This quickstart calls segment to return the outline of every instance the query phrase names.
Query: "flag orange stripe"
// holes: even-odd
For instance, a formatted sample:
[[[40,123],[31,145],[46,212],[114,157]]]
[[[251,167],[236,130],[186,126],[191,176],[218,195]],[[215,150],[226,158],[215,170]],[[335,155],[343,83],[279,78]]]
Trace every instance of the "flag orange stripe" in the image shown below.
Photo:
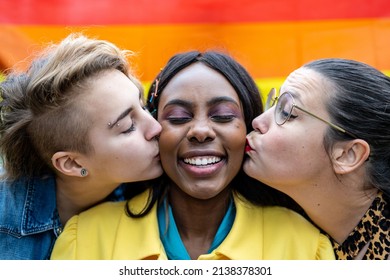
[[[344,20],[276,23],[230,24],[219,25],[215,24],[122,26],[111,26],[77,27],[69,28],[61,26],[21,26],[13,27],[14,32],[19,32],[37,44],[60,40],[73,31],[81,31],[88,35],[112,41],[120,46],[137,52],[136,64],[139,69],[139,73],[144,80],[150,80],[174,53],[195,49],[205,50],[210,48],[226,50],[242,62],[256,78],[277,77],[283,77],[302,64],[310,60],[323,57],[342,57],[356,59],[370,64],[381,70],[390,70],[390,53],[387,49],[390,45],[390,19],[366,19],[364,20]]]

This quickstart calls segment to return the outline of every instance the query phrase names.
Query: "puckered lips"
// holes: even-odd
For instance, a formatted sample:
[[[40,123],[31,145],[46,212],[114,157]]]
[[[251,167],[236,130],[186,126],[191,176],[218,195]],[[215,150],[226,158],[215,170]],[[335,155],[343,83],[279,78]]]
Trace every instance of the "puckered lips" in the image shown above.
[[[248,139],[246,139],[246,143],[245,150],[246,153],[251,151],[252,150],[253,150],[248,141]]]

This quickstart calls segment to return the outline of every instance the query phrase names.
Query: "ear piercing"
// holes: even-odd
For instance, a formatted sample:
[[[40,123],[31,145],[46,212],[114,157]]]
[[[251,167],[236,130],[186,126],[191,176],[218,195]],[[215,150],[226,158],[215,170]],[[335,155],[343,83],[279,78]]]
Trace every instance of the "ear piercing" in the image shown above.
[[[83,178],[84,177],[88,175],[88,173],[87,169],[83,168],[80,170],[80,173]]]

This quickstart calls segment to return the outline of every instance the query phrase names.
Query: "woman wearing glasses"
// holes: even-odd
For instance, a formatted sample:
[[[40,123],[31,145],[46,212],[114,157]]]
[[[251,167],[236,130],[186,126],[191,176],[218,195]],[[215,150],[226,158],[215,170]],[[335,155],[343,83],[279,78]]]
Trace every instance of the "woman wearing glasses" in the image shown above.
[[[271,108],[256,118],[253,122],[254,131],[248,134],[246,152],[248,156],[244,164],[244,171],[249,175],[289,195],[299,203],[313,222],[328,234],[331,239],[337,259],[390,259],[390,209],[389,205],[390,185],[390,79],[379,71],[363,63],[342,59],[324,59],[311,62],[291,73],[282,86],[278,97],[273,89],[267,101]]]

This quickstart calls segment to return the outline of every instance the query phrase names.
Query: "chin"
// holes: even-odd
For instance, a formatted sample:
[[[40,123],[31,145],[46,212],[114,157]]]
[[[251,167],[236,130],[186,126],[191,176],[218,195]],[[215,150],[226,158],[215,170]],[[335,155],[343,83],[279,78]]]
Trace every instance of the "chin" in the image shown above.
[[[157,168],[153,171],[148,170],[149,174],[149,176],[152,176],[148,179],[154,179],[162,175],[163,173],[163,169],[160,167],[155,167]],[[152,174],[154,175],[151,175]]]
[[[254,175],[254,171],[253,173],[252,170],[250,166],[249,167],[250,163],[247,161],[246,161],[243,166],[243,170],[245,174],[246,173],[248,176],[256,179]]]

